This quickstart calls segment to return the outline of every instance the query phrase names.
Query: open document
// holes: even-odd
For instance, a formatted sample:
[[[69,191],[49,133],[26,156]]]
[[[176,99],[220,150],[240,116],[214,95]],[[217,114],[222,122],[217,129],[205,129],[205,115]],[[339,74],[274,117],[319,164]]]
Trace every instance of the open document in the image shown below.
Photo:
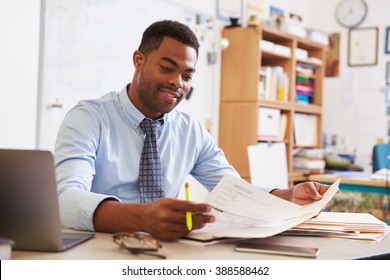
[[[317,215],[327,204],[337,192],[340,179],[335,182],[326,192],[321,200],[302,206],[292,203],[262,190],[258,187],[250,184],[241,179],[234,177],[226,174],[207,197],[205,202],[211,205],[213,208],[211,213],[216,217],[216,222],[212,223],[201,229],[192,231],[188,236],[188,238],[204,241],[223,237],[236,238],[261,238],[275,235],[291,228]]]

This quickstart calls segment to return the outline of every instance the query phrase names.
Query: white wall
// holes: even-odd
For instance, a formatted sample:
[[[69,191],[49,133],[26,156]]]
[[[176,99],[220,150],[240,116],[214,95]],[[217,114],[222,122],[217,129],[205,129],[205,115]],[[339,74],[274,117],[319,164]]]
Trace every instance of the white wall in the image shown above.
[[[0,112],[0,148],[34,148],[36,141],[37,92],[38,82],[38,63],[39,39],[40,0],[0,0]]]

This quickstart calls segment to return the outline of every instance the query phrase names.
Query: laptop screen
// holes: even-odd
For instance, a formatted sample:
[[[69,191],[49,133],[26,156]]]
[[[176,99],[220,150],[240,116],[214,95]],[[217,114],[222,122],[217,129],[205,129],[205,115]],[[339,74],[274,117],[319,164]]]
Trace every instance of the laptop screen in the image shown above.
[[[62,237],[57,194],[53,156],[50,151],[28,150],[5,150],[0,149],[0,237],[7,238],[13,240],[15,244],[13,249],[48,251],[61,251],[65,249]]]

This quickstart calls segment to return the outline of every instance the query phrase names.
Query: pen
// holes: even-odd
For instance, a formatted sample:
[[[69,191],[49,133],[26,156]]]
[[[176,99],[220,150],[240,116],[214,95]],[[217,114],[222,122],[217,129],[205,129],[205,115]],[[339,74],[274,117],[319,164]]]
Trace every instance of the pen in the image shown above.
[[[193,230],[192,229],[192,215],[191,211],[187,211],[186,214],[186,224],[189,231]],[[187,181],[185,184],[185,196],[187,201],[191,200],[190,199],[189,192],[189,185]]]

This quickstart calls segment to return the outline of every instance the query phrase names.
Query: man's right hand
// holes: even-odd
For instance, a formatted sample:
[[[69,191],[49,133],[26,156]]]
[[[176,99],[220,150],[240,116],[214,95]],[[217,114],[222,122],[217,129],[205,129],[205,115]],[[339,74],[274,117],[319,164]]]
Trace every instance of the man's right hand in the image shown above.
[[[198,229],[204,227],[207,223],[211,223],[215,221],[214,217],[208,214],[212,210],[210,205],[203,203],[195,203],[183,200],[168,198],[162,198],[150,203],[143,205],[143,215],[141,216],[142,222],[145,227],[143,230],[158,238],[165,240],[173,240],[186,235],[189,233],[186,224],[186,212],[188,211],[192,212],[193,229]]]
[[[146,232],[159,239],[168,241],[177,239],[190,233],[186,225],[186,211],[192,211],[193,229],[198,229],[204,227],[207,223],[211,223],[215,221],[215,217],[209,214],[211,210],[211,206],[204,203],[195,203],[187,201],[170,198],[162,198],[150,203],[140,204],[121,203],[114,200],[107,200],[102,202],[95,211],[94,216],[94,226],[96,231],[109,232],[129,231],[132,232],[139,231]]]

